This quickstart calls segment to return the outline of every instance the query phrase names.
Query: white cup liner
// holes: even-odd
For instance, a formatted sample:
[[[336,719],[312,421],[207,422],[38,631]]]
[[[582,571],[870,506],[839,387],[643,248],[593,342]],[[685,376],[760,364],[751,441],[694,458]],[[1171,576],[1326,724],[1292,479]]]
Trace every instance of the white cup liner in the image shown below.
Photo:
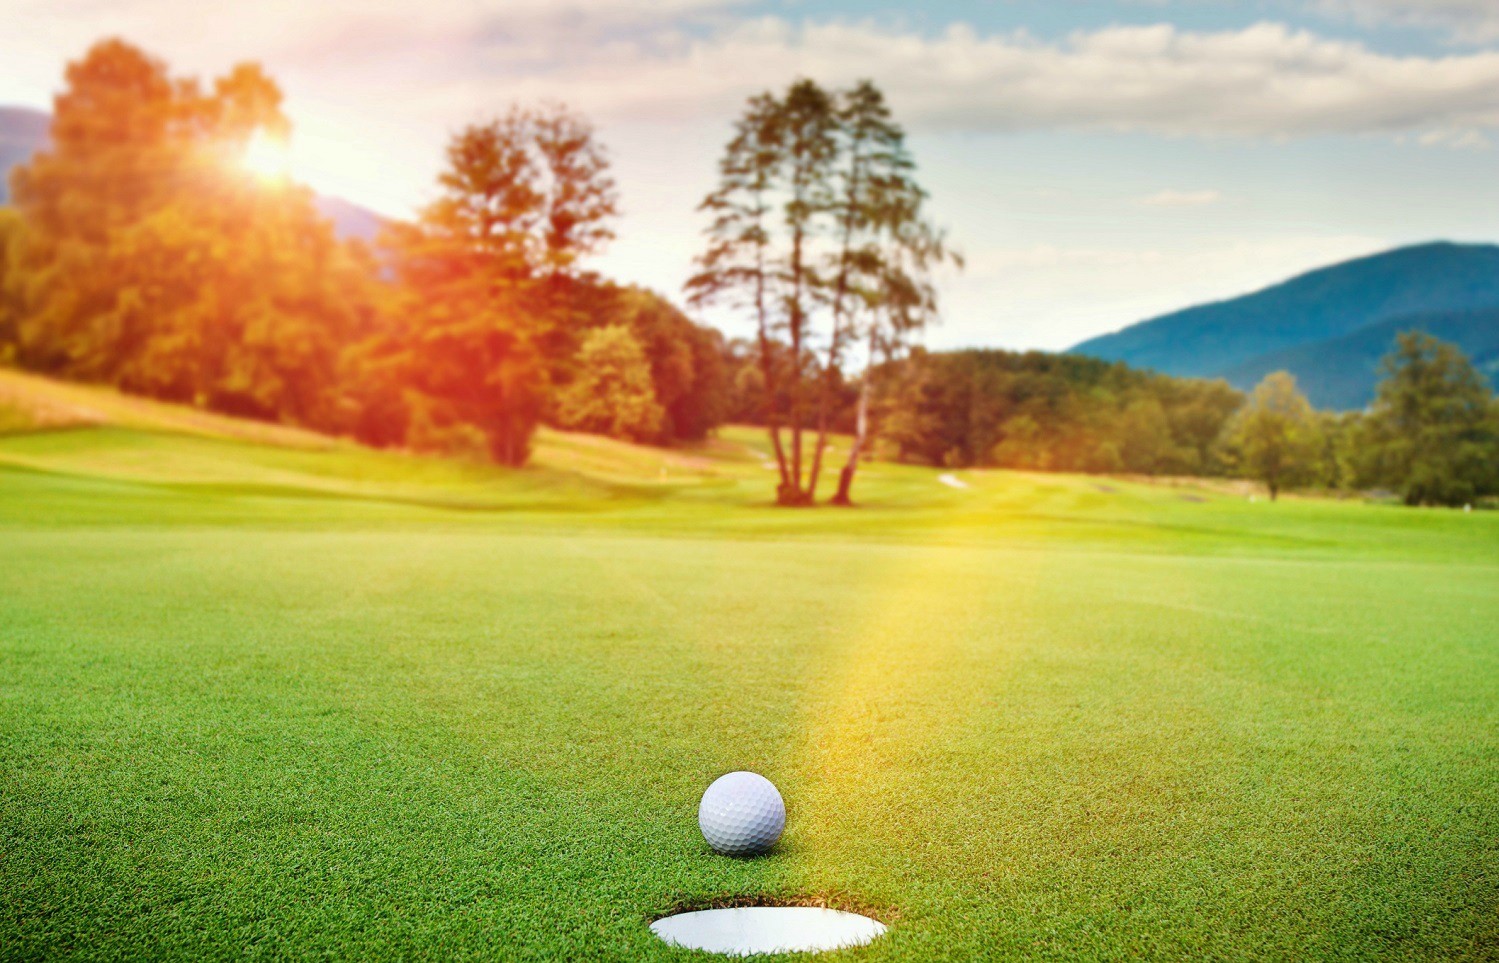
[[[664,941],[675,946],[737,956],[792,952],[818,952],[867,944],[885,932],[885,925],[876,920],[853,913],[817,907],[750,906],[685,912],[662,918],[651,924],[650,929]]]

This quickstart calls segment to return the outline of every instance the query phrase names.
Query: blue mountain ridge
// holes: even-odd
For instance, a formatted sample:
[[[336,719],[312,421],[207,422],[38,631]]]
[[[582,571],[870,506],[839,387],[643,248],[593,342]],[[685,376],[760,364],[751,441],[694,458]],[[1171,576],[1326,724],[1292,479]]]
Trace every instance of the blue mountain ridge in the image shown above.
[[[1324,267],[1243,296],[1173,312],[1076,345],[1069,351],[1180,376],[1221,378],[1246,391],[1268,372],[1284,368],[1295,375],[1309,399],[1320,407],[1343,409],[1364,407],[1373,397],[1381,358],[1393,348],[1397,332],[1419,329],[1459,345],[1493,380],[1499,346],[1499,245],[1434,242],[1401,248]]]

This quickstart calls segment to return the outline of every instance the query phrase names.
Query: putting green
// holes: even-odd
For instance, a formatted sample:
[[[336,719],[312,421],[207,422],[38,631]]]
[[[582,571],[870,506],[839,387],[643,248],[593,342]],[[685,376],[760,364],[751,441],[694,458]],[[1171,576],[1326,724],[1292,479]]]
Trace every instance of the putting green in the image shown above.
[[[891,926],[857,958],[1495,958],[1499,934],[1499,513],[1418,511],[1331,501],[1250,502],[1231,492],[1079,477],[963,472],[959,490],[926,469],[872,465],[859,511],[769,509],[758,436],[736,430],[704,450],[670,455],[569,436],[544,436],[536,469],[515,473],[317,444],[116,422],[0,437],[0,957],[692,958],[658,941],[646,924],[668,911],[763,898],[864,911]],[[788,829],[773,856],[749,862],[713,856],[697,833],[697,797],[715,775],[743,767],[768,775],[787,799]]]

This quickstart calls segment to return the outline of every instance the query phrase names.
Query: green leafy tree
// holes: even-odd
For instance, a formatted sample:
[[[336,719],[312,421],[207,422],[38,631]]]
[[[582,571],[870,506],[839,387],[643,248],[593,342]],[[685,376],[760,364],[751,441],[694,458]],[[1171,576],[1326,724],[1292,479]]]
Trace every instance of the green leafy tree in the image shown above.
[[[873,380],[880,385],[872,405],[879,422],[879,439],[895,447],[900,458],[935,464],[981,465],[1030,470],[1102,472],[1128,471],[1146,474],[1210,472],[1221,474],[1224,467],[1216,455],[1204,460],[1198,450],[1217,438],[1244,397],[1223,383],[1174,378],[1130,369],[1124,365],[1078,356],[992,350],[926,352],[918,349],[905,358],[878,365]]]
[[[1384,377],[1372,408],[1362,420],[1357,436],[1359,475],[1362,484],[1390,488],[1400,493],[1408,505],[1461,505],[1499,490],[1499,433],[1492,392],[1459,349],[1418,331],[1399,334],[1395,350],[1384,360]]]
[[[1176,461],[1171,466],[1157,466],[1175,474],[1194,475],[1220,475],[1225,467],[1220,462],[1217,442],[1225,423],[1243,402],[1243,395],[1223,380],[1182,379],[1161,377],[1151,383],[1151,391],[1161,402],[1167,413]]]
[[[1121,414],[1119,424],[1118,449],[1124,470],[1139,473],[1149,473],[1168,468],[1179,463],[1171,433],[1169,420],[1164,408],[1157,398],[1146,395],[1137,398],[1128,403]]]
[[[1357,442],[1361,432],[1363,415],[1359,412],[1325,412],[1318,412],[1321,435],[1324,443],[1319,463],[1317,482],[1331,490],[1345,491],[1354,487],[1357,481],[1358,461]]]
[[[1297,388],[1294,377],[1284,370],[1268,374],[1253,391],[1244,406],[1225,427],[1224,446],[1232,463],[1243,473],[1265,483],[1273,501],[1284,488],[1315,480],[1323,453],[1324,443],[1315,411]]]
[[[592,307],[597,323],[627,326],[648,358],[654,391],[663,411],[659,440],[665,442],[702,440],[728,416],[730,384],[724,357],[724,339],[718,331],[696,323],[664,297],[643,288],[608,285]]]
[[[560,394],[557,407],[559,420],[566,427],[634,441],[653,441],[659,434],[664,413],[655,395],[649,362],[639,342],[628,327],[620,324],[595,329],[586,336],[579,352],[579,377]]]

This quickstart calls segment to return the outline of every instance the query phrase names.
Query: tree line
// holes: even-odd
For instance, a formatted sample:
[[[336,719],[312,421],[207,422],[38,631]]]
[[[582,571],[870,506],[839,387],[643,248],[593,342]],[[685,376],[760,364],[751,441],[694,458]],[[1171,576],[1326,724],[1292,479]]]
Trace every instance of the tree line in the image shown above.
[[[1314,412],[1288,372],[1273,372],[1263,380],[1225,428],[1224,447],[1236,472],[1264,481],[1273,499],[1283,488],[1309,485],[1328,489],[1389,491],[1409,505],[1468,505],[1499,493],[1499,402],[1485,380],[1457,347],[1416,330],[1398,334],[1394,350],[1384,359],[1376,399],[1367,411],[1342,413]]]
[[[409,221],[392,222],[373,246],[337,237],[307,189],[284,177],[251,177],[239,161],[256,142],[288,136],[280,89],[257,65],[241,65],[209,83],[172,75],[163,62],[120,40],[107,40],[68,67],[47,147],[12,175],[13,207],[0,209],[0,362],[238,415],[297,424],[383,446],[468,453],[520,466],[541,423],[659,445],[703,439],[726,420],[765,426],[777,466],[776,501],[782,505],[851,504],[856,469],[877,448],[901,460],[954,467],[1255,477],[1275,496],[1288,487],[1388,489],[1412,504],[1464,504],[1499,492],[1499,415],[1490,388],[1456,349],[1416,334],[1402,335],[1373,408],[1357,415],[1314,412],[1286,373],[1274,373],[1246,397],[1222,382],[1174,378],[1076,356],[986,350],[923,352],[915,339],[937,316],[936,271],[962,263],[931,219],[904,132],[872,82],[830,91],[807,79],[749,99],[719,162],[719,183],[702,202],[706,241],[685,292],[690,306],[737,313],[754,335],[732,342],[654,292],[611,282],[586,267],[612,238],[618,203],[607,154],[585,119],[560,106],[516,107],[451,137],[433,201]],[[853,436],[842,465],[826,464],[832,433]],[[838,480],[830,495],[818,487],[833,468]]]
[[[1253,478],[1263,483],[1272,499],[1291,488],[1352,491],[1387,490],[1411,505],[1465,505],[1499,493],[1499,400],[1458,348],[1415,331],[1401,334],[1386,360],[1376,402],[1366,411],[1341,413],[1314,411],[1288,372],[1271,372],[1247,397],[1222,381],[1183,379],[1130,369],[1123,364],[1077,356],[985,350],[924,353],[871,369],[866,378],[876,385],[878,435],[893,458],[939,466]]]

